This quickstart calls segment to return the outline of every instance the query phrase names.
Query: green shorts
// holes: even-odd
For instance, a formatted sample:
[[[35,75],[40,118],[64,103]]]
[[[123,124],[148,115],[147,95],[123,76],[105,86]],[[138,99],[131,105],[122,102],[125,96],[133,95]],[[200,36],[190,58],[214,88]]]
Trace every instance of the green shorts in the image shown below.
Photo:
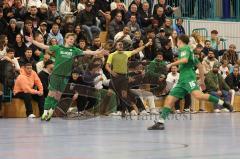
[[[57,91],[64,92],[65,89],[68,83],[68,78],[67,76],[63,76],[59,75],[51,74],[49,83],[49,87],[48,87],[50,91]]]
[[[189,81],[191,82],[186,83],[188,82],[184,83],[186,82],[181,82],[177,83],[177,85],[170,91],[169,95],[173,96],[180,99],[184,98],[186,95],[187,94],[188,94],[195,90],[200,90],[198,84],[197,85],[196,81]]]

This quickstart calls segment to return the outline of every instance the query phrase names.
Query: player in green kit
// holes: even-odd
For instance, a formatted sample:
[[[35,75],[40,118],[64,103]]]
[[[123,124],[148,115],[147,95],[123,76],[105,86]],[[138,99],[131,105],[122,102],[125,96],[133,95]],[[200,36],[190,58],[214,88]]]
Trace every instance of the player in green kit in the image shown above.
[[[68,78],[70,75],[72,70],[73,64],[73,60],[75,56],[87,54],[89,55],[93,55],[102,54],[104,50],[90,51],[83,51],[73,46],[76,38],[76,35],[73,33],[67,33],[65,37],[65,44],[63,45],[59,45],[49,46],[38,42],[32,39],[32,37],[26,37],[26,39],[30,42],[31,42],[38,47],[46,50],[47,49],[54,52],[55,54],[55,63],[53,71],[50,77],[49,88],[49,92],[44,104],[44,112],[41,118],[44,120],[48,121],[50,120],[57,105],[62,95],[62,93],[65,89],[68,82]]]
[[[155,124],[148,128],[148,130],[164,130],[164,122],[170,113],[172,108],[177,100],[180,99],[184,98],[185,95],[189,93],[194,97],[199,100],[203,100],[208,101],[219,104],[226,108],[227,108],[231,113],[233,109],[231,105],[218,98],[208,94],[203,94],[200,90],[198,85],[196,81],[196,75],[194,70],[195,66],[197,66],[199,70],[200,76],[200,81],[201,81],[200,85],[203,91],[205,89],[204,78],[203,68],[202,64],[197,60],[199,59],[194,58],[194,55],[190,48],[187,44],[189,43],[189,37],[185,35],[181,35],[178,39],[179,55],[179,59],[176,61],[166,66],[169,68],[172,66],[179,65],[180,75],[179,80],[177,84],[170,92],[165,101],[159,121],[155,121]]]

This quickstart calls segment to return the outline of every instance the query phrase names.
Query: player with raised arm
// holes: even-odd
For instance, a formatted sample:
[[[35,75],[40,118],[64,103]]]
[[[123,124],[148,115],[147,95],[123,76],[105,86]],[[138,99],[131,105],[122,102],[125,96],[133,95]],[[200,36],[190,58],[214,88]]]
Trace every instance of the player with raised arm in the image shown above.
[[[200,90],[198,85],[196,81],[196,75],[194,69],[195,66],[197,66],[199,70],[200,76],[200,82],[201,80],[200,86],[203,90],[205,89],[204,78],[204,73],[202,64],[195,58],[193,53],[188,45],[189,41],[189,37],[185,35],[181,35],[178,39],[178,43],[177,44],[179,48],[179,56],[178,60],[172,63],[167,65],[168,69],[172,66],[179,65],[180,76],[177,85],[171,90],[169,94],[165,100],[160,119],[154,122],[156,123],[147,129],[150,130],[164,130],[164,122],[166,118],[167,118],[171,111],[171,109],[174,105],[174,104],[179,98],[182,99],[186,94],[190,93],[194,97],[199,100],[203,100],[213,102],[211,103],[216,103],[226,108],[227,108],[231,113],[233,109],[231,105],[216,97],[211,95],[202,93]]]
[[[41,118],[43,120],[49,121],[50,120],[57,105],[62,95],[62,93],[65,89],[68,82],[68,78],[70,75],[72,70],[73,64],[73,60],[75,56],[87,54],[90,55],[104,54],[104,50],[90,51],[83,51],[75,47],[74,46],[75,41],[76,37],[74,33],[67,33],[65,37],[65,41],[64,45],[59,45],[49,46],[42,43],[40,43],[36,41],[31,37],[26,37],[26,39],[30,42],[31,42],[38,47],[46,50],[47,49],[54,52],[55,54],[55,63],[53,71],[50,77],[49,87],[49,91],[48,95],[45,100],[44,107],[44,112]]]

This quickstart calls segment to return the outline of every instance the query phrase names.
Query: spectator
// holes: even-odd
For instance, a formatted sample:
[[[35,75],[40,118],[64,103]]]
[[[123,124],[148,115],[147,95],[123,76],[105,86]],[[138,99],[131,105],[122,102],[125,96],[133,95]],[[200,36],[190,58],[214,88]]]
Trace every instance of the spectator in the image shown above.
[[[141,31],[140,28],[139,24],[137,23],[137,19],[135,14],[133,14],[132,16],[131,14],[130,20],[127,24],[126,26],[130,29],[130,34],[132,38],[134,34],[134,33],[138,31],[139,33]]]
[[[80,39],[87,39],[84,34],[84,30],[83,32],[81,25],[77,24],[75,27],[74,33],[76,34],[77,40],[76,38],[76,43],[78,43]]]
[[[89,91],[89,92],[94,90],[93,89],[90,89],[94,87],[94,79],[98,76],[97,69],[96,67],[90,64],[89,69],[89,70],[82,72],[81,77],[80,75],[80,71],[76,69],[73,69],[72,74],[70,78],[68,83],[71,85],[78,85]],[[84,111],[94,107],[97,103],[97,97],[95,97],[88,95],[91,93],[83,95],[81,94],[80,94],[76,91],[77,92],[72,92],[74,93],[73,97],[72,97],[74,101],[77,101],[77,106],[79,114],[80,113],[85,113]],[[79,89],[78,90],[79,92]]]
[[[80,0],[77,6],[78,12],[80,12],[85,9],[85,5],[87,1],[88,0]]]
[[[129,22],[131,15],[136,15],[137,22],[140,26],[141,23],[140,16],[137,10],[137,5],[136,4],[132,4],[130,7],[130,8],[125,15],[125,24],[127,24]]]
[[[185,34],[185,30],[183,26],[182,27],[183,21],[183,19],[182,18],[178,18],[176,19],[176,23],[173,28],[175,30],[176,30],[178,37],[180,35],[184,35]]]
[[[32,26],[34,31],[36,31],[38,29],[40,21],[40,18],[36,15],[38,14],[38,10],[36,6],[34,5],[30,7],[30,14],[27,16],[26,16],[25,20],[27,20],[27,19],[32,21]]]
[[[4,56],[6,55],[6,51],[8,47],[7,43],[8,45],[8,39],[6,35],[2,34],[1,36],[0,34],[0,57],[3,56]]]
[[[154,60],[150,62],[151,63],[147,66],[146,75],[147,78],[151,84],[159,84],[159,82],[160,80],[162,84],[164,79],[165,81],[167,74],[167,70],[166,65],[168,64],[164,61],[163,54],[159,52]]]
[[[113,20],[110,22],[109,27],[109,38],[110,40],[114,40],[114,38],[117,33],[122,31],[124,27],[125,26],[123,21],[122,20],[122,16],[121,12],[118,12]]]
[[[10,19],[14,18],[14,10],[12,6],[10,5],[8,4],[10,3],[5,3],[5,5],[3,7],[3,11],[4,15],[3,15],[6,21],[9,22],[10,20]]]
[[[123,48],[124,46],[124,50],[125,50],[129,49],[132,43],[132,40],[129,34],[130,34],[130,29],[128,27],[124,27],[123,31],[117,33],[114,38],[114,43],[116,43],[120,41],[122,41],[124,45]]]
[[[145,48],[144,53],[143,51],[145,59],[148,60],[153,60],[155,58],[156,54],[156,50],[155,47],[156,49],[155,39],[155,35],[153,30],[147,30],[147,34],[145,38],[143,40],[144,44],[145,43],[148,41],[152,41],[152,44]]]
[[[223,100],[226,101],[230,102],[231,98],[230,95],[231,95],[229,91],[230,89],[229,87],[222,77],[221,74],[218,73],[219,71],[220,64],[217,62],[215,63],[214,64],[213,69],[209,72],[207,73],[205,78],[206,90],[208,92],[212,95],[217,97],[221,97],[225,99]],[[222,107],[218,105],[214,105],[214,112],[218,113],[222,111],[223,112],[228,112],[230,111],[226,109],[222,109]]]
[[[171,41],[170,39],[166,39],[162,41],[162,48],[159,49],[159,51],[163,53],[163,57],[164,61],[165,61],[169,63],[173,62],[173,54],[171,45]]]
[[[209,40],[210,40],[212,48],[216,50],[218,50],[218,47],[220,43],[220,39],[218,37],[218,31],[216,30],[212,30],[211,32],[211,36]]]
[[[14,49],[9,48],[8,50],[7,48],[7,52],[5,56],[1,58],[0,63],[0,82],[6,87],[13,89],[15,79],[17,75],[17,71],[19,71],[20,67],[18,63],[17,59],[14,58],[14,53],[15,53]]]
[[[93,11],[92,9],[92,5],[90,2],[86,3],[86,8],[81,12],[79,14],[77,18],[77,22],[75,23],[80,24],[82,25],[82,29],[86,31],[90,42],[91,41],[92,41],[94,36],[93,33],[95,33],[95,36],[98,36],[101,30],[97,27],[96,16]]]
[[[43,87],[41,82],[36,72],[32,70],[32,64],[30,63],[26,63],[24,66],[24,67],[20,74],[17,78],[15,82],[14,89],[13,88],[14,95],[15,97],[23,99],[25,104],[26,112],[27,117],[31,118],[35,118],[36,117],[33,113],[31,100],[32,98],[37,100],[40,114],[40,116],[43,112],[44,99],[43,92]],[[34,86],[37,86],[38,90],[36,90],[35,91]],[[34,96],[35,94],[35,98]]]
[[[24,38],[22,34],[17,34],[16,37],[14,44],[14,47],[13,47],[15,51],[15,57],[19,58],[24,56],[24,51],[25,53],[26,46],[24,42]]]
[[[33,45],[28,46],[32,49],[33,54],[34,55],[32,55],[35,61],[38,62],[41,58],[43,54],[44,50],[32,44]],[[38,42],[44,44],[44,40],[42,34],[38,33],[37,32],[34,36],[34,39]]]
[[[42,70],[43,71],[40,71],[38,75],[40,79],[43,86],[43,91],[44,97],[47,97],[49,91],[48,89],[50,76],[52,72],[54,65],[53,61],[52,60],[48,60],[44,62],[44,66]]]
[[[169,91],[176,86],[177,82],[178,84],[179,75],[177,66],[172,66],[170,69],[170,71],[167,75],[166,81],[167,83],[167,91]]]
[[[172,20],[170,18],[166,18],[164,23],[165,35],[168,39],[169,35],[170,37],[173,31],[172,24]]]
[[[155,106],[154,96],[152,92],[141,89],[141,85],[144,81],[144,75],[145,75],[143,67],[141,63],[139,62],[133,62],[135,63],[131,63],[133,71],[129,73],[130,78],[129,79],[129,87],[131,88],[129,91],[130,96],[131,96],[135,99],[131,99],[137,106],[140,113],[138,114],[143,115],[148,115],[148,113],[155,115],[159,114],[156,109]],[[146,110],[143,104],[141,104],[146,100],[148,104],[148,106],[146,106]],[[135,110],[131,110],[131,115],[133,115]]]
[[[45,3],[44,3],[40,6],[39,11],[37,15],[39,18],[41,23],[41,21],[46,21],[48,17],[48,5]]]
[[[49,61],[51,56],[47,53],[45,53],[43,57],[43,60],[36,63],[36,69],[38,74],[43,70],[46,62]]]
[[[212,48],[211,43],[209,40],[205,40],[205,45],[202,51],[206,57],[208,54],[209,50],[213,51],[216,59],[218,59],[219,55],[218,57],[218,51]]]
[[[33,29],[33,22],[32,21],[27,19],[26,21],[25,19],[24,26],[20,32],[23,36],[24,37],[24,41],[28,41],[25,39],[25,36],[33,36],[33,32],[34,34]],[[25,43],[28,48],[31,44],[30,42],[29,42],[27,42]]]
[[[73,0],[63,0],[60,5],[60,10],[59,8],[61,16],[65,17],[67,15],[72,15],[73,14],[72,10],[73,12],[73,5],[71,1]]]
[[[155,15],[157,11],[157,8],[162,7],[164,10],[164,14],[169,17],[173,15],[172,14],[179,8],[177,7],[172,7],[168,5],[166,5],[166,1],[164,0],[158,0],[158,4],[155,5],[153,11],[153,15]]]
[[[196,48],[197,44],[202,44],[200,45],[204,46],[204,42],[203,42],[202,38],[198,32],[192,32],[191,37],[190,35],[190,40],[189,44],[192,50],[194,50]]]
[[[95,51],[99,49],[102,49],[102,45],[101,42],[100,37],[95,37],[93,40],[92,47],[91,45],[90,50]]]
[[[54,2],[50,2],[52,3],[49,3],[48,7],[47,20],[47,24],[48,22],[49,26],[52,26],[56,18],[60,16],[59,12],[57,11],[57,7],[55,3]]]
[[[217,62],[219,61],[215,58],[214,51],[213,50],[209,50],[207,57],[204,58],[202,63],[204,68],[204,73],[206,74],[212,70],[213,66],[216,62]]]
[[[27,12],[27,11],[24,5],[23,5],[21,0],[15,0],[14,3],[14,7],[13,5],[14,11],[14,18],[18,21],[24,21],[24,17]]]
[[[160,28],[160,30],[158,34],[156,35],[155,42],[155,47],[156,51],[159,51],[162,47],[162,43],[164,43],[166,41],[167,37],[165,35],[165,29],[164,28]]]
[[[21,68],[23,68],[26,64],[31,63],[32,64],[32,68],[35,72],[36,70],[36,63],[32,55],[33,54],[32,49],[28,47],[27,49],[26,47],[25,54],[23,57],[20,57],[19,61],[18,61]]]
[[[177,55],[178,53],[177,39],[178,37],[176,29],[175,31],[174,29],[170,37],[169,38],[171,41],[172,50],[174,55]]]
[[[84,51],[88,49],[87,43],[85,39],[80,39],[79,42],[79,46],[78,47],[82,50]]]
[[[9,23],[9,25],[7,29],[7,35],[9,43],[11,46],[12,47],[14,45],[15,41],[16,35],[20,33],[20,29],[18,28],[17,27],[16,23],[16,19],[11,19]]]
[[[137,11],[140,13],[142,10],[143,3],[142,5],[141,0],[133,0],[131,4],[130,4],[128,9],[130,10],[133,3],[134,4],[137,6]]]
[[[222,65],[221,65],[219,70],[224,80],[229,74],[228,61],[226,60],[221,61],[223,62]]]
[[[60,45],[63,45],[63,37],[61,33],[60,34],[59,25],[55,23],[52,25],[52,30],[51,28],[49,35],[48,33],[48,38],[47,43],[49,43],[50,39],[54,38],[57,39],[57,43]]]
[[[8,25],[7,22],[3,16],[4,14],[3,15],[3,10],[4,9],[0,8],[0,35],[4,34],[6,29]]]
[[[126,19],[125,18],[125,13],[127,12],[127,8],[126,8],[124,3],[119,3],[121,2],[117,3],[117,8],[116,8],[112,10],[111,8],[111,14],[110,12],[112,18],[113,17],[114,18],[117,14],[118,13],[120,12],[122,15],[122,20]]]
[[[152,15],[150,10],[149,8],[149,4],[147,2],[143,2],[142,8],[139,13],[140,15],[141,22],[140,25],[141,23],[141,28],[145,29],[144,30],[150,26],[151,24],[152,19]]]
[[[165,21],[166,17],[164,13],[164,9],[162,7],[158,7],[156,11],[156,14],[153,14],[153,18],[158,21],[158,26],[161,27],[162,27]]]
[[[43,20],[40,24],[39,29],[38,27],[37,33],[39,33],[43,36],[44,42],[45,43],[47,43],[48,36],[47,29],[47,23],[44,21]]]
[[[226,82],[230,88],[231,89],[235,91],[237,95],[240,95],[240,91],[239,93],[240,87],[240,78],[239,67],[237,66],[235,66],[232,73],[228,75],[225,79]]]
[[[200,44],[198,44],[194,50],[193,49],[194,55],[200,60],[198,61],[202,62],[205,56],[205,54],[201,51],[203,50],[203,46]]]
[[[236,46],[234,44],[230,44],[232,45],[229,45],[229,49],[223,54],[222,61],[225,60],[227,60],[230,66],[235,66],[233,65],[237,64],[238,59],[238,55],[236,51]]]

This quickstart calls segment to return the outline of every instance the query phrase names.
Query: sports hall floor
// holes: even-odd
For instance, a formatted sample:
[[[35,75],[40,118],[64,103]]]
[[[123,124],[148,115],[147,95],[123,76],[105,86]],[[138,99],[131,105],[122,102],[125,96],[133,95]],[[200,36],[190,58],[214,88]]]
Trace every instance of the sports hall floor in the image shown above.
[[[136,119],[137,117],[130,119],[122,119],[119,117],[99,117],[86,120],[66,120],[59,118],[55,118],[48,122],[42,122],[38,119],[0,119],[0,159],[186,159],[190,158],[199,159],[240,159],[240,113],[232,113],[212,114],[206,113],[204,114],[196,114],[186,117],[177,117],[171,118],[167,121],[166,130],[162,131],[148,131],[146,128],[153,123],[153,119]]]

